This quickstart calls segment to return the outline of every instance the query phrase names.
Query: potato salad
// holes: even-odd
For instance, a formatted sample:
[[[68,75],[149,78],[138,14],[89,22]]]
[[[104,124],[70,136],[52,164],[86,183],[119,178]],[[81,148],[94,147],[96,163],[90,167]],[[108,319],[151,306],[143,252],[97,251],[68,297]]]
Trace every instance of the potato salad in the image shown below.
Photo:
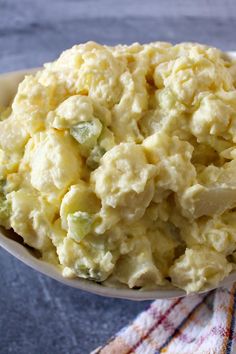
[[[218,49],[192,43],[183,43],[174,46],[168,43],[158,42],[143,45],[136,43],[131,45],[103,46],[93,42],[77,45],[62,53],[56,61],[45,64],[44,68],[33,75],[28,75],[20,84],[10,106],[1,109],[0,118],[0,225],[20,235],[25,244],[39,251],[43,261],[51,263],[60,268],[63,276],[85,278],[110,286],[149,289],[173,285],[184,290],[188,293],[201,291],[215,286],[235,269],[236,261],[236,64]]]

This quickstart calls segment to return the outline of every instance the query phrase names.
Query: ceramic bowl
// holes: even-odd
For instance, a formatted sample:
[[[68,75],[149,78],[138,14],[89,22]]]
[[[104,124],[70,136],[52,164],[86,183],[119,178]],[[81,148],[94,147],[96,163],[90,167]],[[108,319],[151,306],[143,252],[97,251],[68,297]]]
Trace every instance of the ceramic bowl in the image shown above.
[[[12,232],[10,232],[1,227],[0,228],[0,246],[2,247],[11,254],[18,259],[32,268],[68,286],[83,290],[103,296],[121,298],[132,300],[141,300],[164,299],[174,298],[187,295],[184,291],[173,287],[169,288],[160,288],[155,290],[147,291],[136,290],[125,288],[118,288],[108,287],[95,283],[95,282],[79,278],[71,279],[64,278],[58,268],[37,258],[30,248],[24,246],[19,240],[20,238]],[[29,70],[18,71],[0,75],[0,105],[8,105],[16,92],[18,85],[22,80],[26,74],[33,73],[39,69],[27,69]],[[233,272],[219,284],[219,286],[226,285],[236,281],[236,272]],[[236,52],[227,52],[230,57],[236,58]]]

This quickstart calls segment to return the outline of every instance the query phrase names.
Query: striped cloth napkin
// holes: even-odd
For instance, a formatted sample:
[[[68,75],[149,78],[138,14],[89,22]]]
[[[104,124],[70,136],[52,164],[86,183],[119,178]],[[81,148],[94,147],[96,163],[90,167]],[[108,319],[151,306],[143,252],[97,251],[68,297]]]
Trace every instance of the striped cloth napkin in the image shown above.
[[[142,354],[156,354],[160,353],[171,354],[232,354],[236,353],[236,316],[235,312],[236,306],[236,283],[229,287],[220,288],[201,295],[195,295],[169,300],[155,300],[148,309],[140,314],[134,321],[115,335],[108,343],[94,351],[93,354],[129,354],[133,353]]]

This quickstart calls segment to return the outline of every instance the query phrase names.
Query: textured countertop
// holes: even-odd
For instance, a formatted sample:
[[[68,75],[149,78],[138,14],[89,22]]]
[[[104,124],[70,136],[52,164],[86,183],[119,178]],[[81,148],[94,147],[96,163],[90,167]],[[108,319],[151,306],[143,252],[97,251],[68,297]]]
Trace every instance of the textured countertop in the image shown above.
[[[80,42],[92,40],[107,44],[130,43],[134,41],[146,42],[161,40],[173,42],[188,41],[197,41],[220,47],[226,50],[236,50],[235,32],[236,28],[236,2],[232,0],[200,0],[196,1],[182,0],[143,1],[139,0],[28,0],[0,0],[0,72],[38,66],[57,57],[62,50]],[[0,250],[0,354],[85,354],[99,346],[143,309],[147,308],[149,302],[134,302],[115,299],[103,298],[70,288],[37,273],[15,259],[3,250]]]

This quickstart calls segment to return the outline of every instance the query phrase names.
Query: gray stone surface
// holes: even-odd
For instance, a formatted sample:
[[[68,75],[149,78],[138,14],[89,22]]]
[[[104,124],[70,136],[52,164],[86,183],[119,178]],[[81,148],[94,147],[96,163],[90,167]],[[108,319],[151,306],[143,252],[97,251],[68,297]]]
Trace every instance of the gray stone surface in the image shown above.
[[[148,306],[148,302],[134,302],[123,300],[104,298],[67,287],[36,272],[18,261],[4,251],[0,249],[0,353],[5,354],[9,353],[20,354],[86,354],[101,344],[123,326],[127,324],[137,313]]]
[[[136,0],[27,0],[0,0],[0,72],[30,67],[39,66],[44,62],[54,59],[62,50],[80,42],[95,40],[105,44],[128,43],[135,41],[146,42],[158,40],[170,41],[174,43],[182,41],[197,41],[220,47],[226,50],[236,50],[235,32],[236,28],[236,2],[232,0],[200,0],[196,1],[184,0]],[[121,300],[103,298],[67,287],[39,274],[22,264],[4,251],[0,249],[0,354],[85,354],[101,344],[130,320],[139,312],[148,306],[148,302],[139,303]]]

